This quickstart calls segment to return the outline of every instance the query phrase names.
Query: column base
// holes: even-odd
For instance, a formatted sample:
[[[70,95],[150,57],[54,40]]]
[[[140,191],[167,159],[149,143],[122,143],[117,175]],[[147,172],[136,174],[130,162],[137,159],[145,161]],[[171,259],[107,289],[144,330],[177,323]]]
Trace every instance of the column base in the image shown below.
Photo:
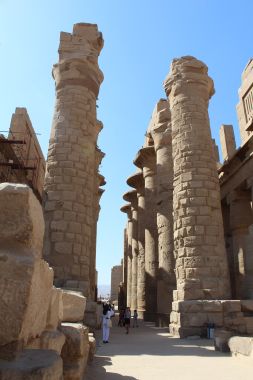
[[[170,313],[157,313],[156,316],[156,326],[159,327],[169,327],[170,321]]]
[[[189,301],[174,301],[172,304],[172,311],[170,317],[170,333],[174,336],[182,338],[185,338],[189,336],[194,336],[207,337],[208,325],[212,324],[216,328],[224,327],[230,330],[241,332],[245,331],[245,323],[241,309],[241,304],[240,300],[191,300]]]

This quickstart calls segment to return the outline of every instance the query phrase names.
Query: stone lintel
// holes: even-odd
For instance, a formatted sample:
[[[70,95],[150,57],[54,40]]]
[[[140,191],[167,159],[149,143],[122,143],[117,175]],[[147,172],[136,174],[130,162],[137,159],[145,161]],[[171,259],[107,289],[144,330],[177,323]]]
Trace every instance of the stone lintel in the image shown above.
[[[133,162],[136,166],[142,169],[144,167],[153,167],[155,160],[156,156],[154,146],[148,146],[140,149],[137,154],[136,157]]]
[[[144,180],[142,171],[140,171],[136,173],[129,177],[128,176],[127,183],[127,184],[137,190],[138,194],[139,193],[143,190],[144,190]]]

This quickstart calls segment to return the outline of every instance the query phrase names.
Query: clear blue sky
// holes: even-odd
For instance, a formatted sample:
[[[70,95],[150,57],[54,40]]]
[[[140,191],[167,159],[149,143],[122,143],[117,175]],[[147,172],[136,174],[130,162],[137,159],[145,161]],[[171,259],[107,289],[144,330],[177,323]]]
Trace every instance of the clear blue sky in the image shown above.
[[[99,145],[106,154],[101,169],[107,180],[106,191],[102,198],[98,231],[97,264],[100,284],[109,284],[111,267],[120,263],[123,252],[123,229],[127,218],[118,210],[123,203],[122,195],[127,189],[126,178],[135,171],[132,161],[144,140],[144,136],[154,105],[159,98],[164,97],[162,83],[169,70],[169,65],[172,59],[183,55],[193,55],[202,60],[209,66],[209,72],[215,83],[216,92],[210,104],[210,115],[213,136],[218,140],[218,133],[221,123],[234,124],[238,145],[240,144],[235,107],[238,99],[237,93],[241,79],[241,73],[249,58],[253,56],[253,35],[252,28],[253,0],[248,0],[124,0],[0,0],[0,130],[8,129],[11,116],[17,106],[27,108],[35,130],[42,135],[39,139],[46,157],[54,102],[54,82],[51,76],[52,65],[58,61],[59,31],[71,32],[73,24],[79,22],[97,23],[104,36],[105,44],[100,57],[100,66],[104,73],[105,79],[101,87],[99,98],[98,118],[105,124],[99,139]]]

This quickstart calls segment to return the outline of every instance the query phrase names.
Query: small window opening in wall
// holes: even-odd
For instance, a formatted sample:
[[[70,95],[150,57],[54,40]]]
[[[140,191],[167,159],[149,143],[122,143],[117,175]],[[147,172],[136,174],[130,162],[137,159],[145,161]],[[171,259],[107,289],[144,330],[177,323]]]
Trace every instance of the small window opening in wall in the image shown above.
[[[248,122],[253,119],[253,85],[252,85],[243,98],[244,109],[246,118],[246,122]]]

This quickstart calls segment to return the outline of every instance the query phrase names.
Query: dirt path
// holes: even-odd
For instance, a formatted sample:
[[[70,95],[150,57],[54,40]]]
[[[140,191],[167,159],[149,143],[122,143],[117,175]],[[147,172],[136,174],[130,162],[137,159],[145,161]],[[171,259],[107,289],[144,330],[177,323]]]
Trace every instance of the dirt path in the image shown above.
[[[90,380],[184,380],[253,380],[253,359],[232,358],[227,354],[215,352],[211,341],[207,340],[182,340],[170,337],[166,329],[157,328],[149,323],[143,323],[137,328],[131,328],[129,336],[125,334],[124,328],[114,327],[111,329],[110,344],[103,344],[101,338],[101,334],[97,335],[98,345],[97,353],[93,363],[88,368],[85,379]]]

